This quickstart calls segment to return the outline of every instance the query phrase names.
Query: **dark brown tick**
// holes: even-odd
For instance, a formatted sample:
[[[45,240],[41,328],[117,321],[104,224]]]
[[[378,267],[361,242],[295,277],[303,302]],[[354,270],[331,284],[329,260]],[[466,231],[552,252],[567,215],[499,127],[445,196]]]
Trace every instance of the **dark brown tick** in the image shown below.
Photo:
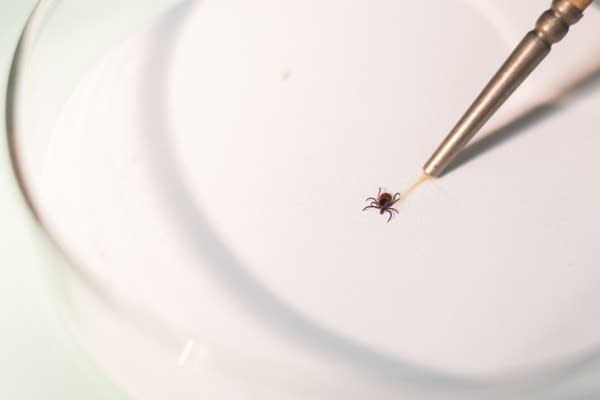
[[[362,210],[365,211],[371,208],[379,209],[381,215],[385,212],[389,212],[388,222],[392,219],[393,215],[392,211],[399,213],[396,209],[392,207],[400,198],[400,193],[396,193],[392,196],[389,192],[382,192],[380,187],[376,198],[372,197],[367,198],[365,201],[371,200],[371,203]]]

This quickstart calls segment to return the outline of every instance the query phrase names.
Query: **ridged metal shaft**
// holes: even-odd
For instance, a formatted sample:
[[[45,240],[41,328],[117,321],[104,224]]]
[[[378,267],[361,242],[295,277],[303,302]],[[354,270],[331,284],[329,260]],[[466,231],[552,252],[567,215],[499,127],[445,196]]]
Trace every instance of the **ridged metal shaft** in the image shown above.
[[[519,44],[448,135],[442,143],[423,167],[425,173],[434,177],[439,176],[455,157],[481,128],[546,56],[550,51],[552,45],[558,42],[567,34],[569,27],[577,22],[583,15],[581,10],[567,0],[554,0],[550,9],[544,12],[537,21],[535,29],[529,32]]]

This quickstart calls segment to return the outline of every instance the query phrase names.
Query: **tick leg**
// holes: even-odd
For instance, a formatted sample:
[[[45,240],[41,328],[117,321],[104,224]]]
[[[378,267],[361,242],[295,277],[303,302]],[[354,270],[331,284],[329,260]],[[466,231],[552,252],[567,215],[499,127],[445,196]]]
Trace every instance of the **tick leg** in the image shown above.
[[[391,208],[389,208],[387,209],[395,212],[398,213],[400,212],[396,209],[394,208],[389,207]]]
[[[395,193],[393,198],[392,203],[393,204],[400,200],[401,196],[400,193]],[[398,196],[397,200],[396,197],[396,196]]]
[[[386,222],[389,223],[393,216],[393,213],[388,209],[384,210],[390,214],[390,215],[387,220]]]
[[[364,206],[363,211],[365,211],[370,208],[378,208],[378,207],[371,205],[365,207]]]
[[[382,188],[380,186],[379,188],[377,197],[379,197],[379,196],[381,193]]]
[[[377,199],[373,197],[369,197],[364,201],[370,201],[368,200],[377,201]]]

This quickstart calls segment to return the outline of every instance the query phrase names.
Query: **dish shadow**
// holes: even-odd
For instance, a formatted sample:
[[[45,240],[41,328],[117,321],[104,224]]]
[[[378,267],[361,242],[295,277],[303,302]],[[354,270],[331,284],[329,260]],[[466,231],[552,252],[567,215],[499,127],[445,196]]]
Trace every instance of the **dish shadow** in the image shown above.
[[[142,127],[148,145],[146,149],[155,178],[157,194],[165,201],[173,219],[178,223],[182,233],[180,238],[212,276],[227,290],[233,293],[251,313],[273,328],[294,340],[309,351],[341,363],[351,369],[358,370],[375,379],[379,379],[392,384],[414,384],[433,390],[487,390],[490,382],[485,380],[474,380],[464,377],[451,375],[416,363],[383,353],[328,329],[285,302],[253,276],[216,232],[209,219],[193,198],[180,169],[181,162],[169,139],[173,134],[167,113],[168,81],[171,70],[172,51],[180,29],[185,23],[191,7],[202,6],[202,0],[186,0],[161,21],[160,26],[154,33],[156,37],[144,63],[147,67],[140,79],[140,115]]]
[[[160,162],[154,165],[157,176],[165,186],[160,188],[174,215],[182,224],[187,238],[198,255],[203,256],[208,253],[212,262],[212,270],[227,286],[236,290],[248,306],[271,323],[305,344],[344,363],[386,378],[395,383],[418,382],[433,390],[451,388],[490,390],[490,384],[505,383],[455,377],[399,359],[381,353],[327,330],[279,299],[250,274],[211,228],[207,218],[201,212],[191,197],[177,168],[177,158],[167,139],[170,133],[168,119],[164,112],[166,108],[166,84],[173,41],[191,8],[200,1],[185,0],[166,14],[162,23],[163,28],[156,32],[155,46],[147,59],[148,72],[142,79],[140,104],[145,108],[143,115],[153,115],[152,119],[143,120],[145,131],[150,140],[148,151]],[[596,366],[599,353],[590,353],[577,359],[566,369],[554,367],[538,371],[534,376],[530,374],[525,379],[533,378],[538,382],[569,374],[584,367]],[[102,294],[101,299],[117,308],[122,308],[123,303],[109,295],[110,290],[82,269],[77,269],[83,280],[89,284],[93,292]],[[174,344],[177,340],[177,335],[165,328],[163,321],[159,321],[150,315],[142,315],[136,322],[156,331],[162,331],[160,335]],[[522,123],[513,130],[524,129],[532,117],[527,112]],[[126,310],[128,317],[139,314],[140,310],[132,308]],[[593,81],[600,80],[600,64]],[[547,113],[538,111],[541,119]],[[17,162],[13,160],[16,169]],[[573,90],[578,89],[574,84]]]
[[[541,121],[551,117],[584,95],[600,88],[600,57],[596,56],[588,65],[590,66],[579,72],[570,80],[552,94],[546,96],[546,99],[530,106],[510,117],[506,122],[477,139],[462,150],[442,174],[443,177],[489,151],[507,142],[520,134],[526,133],[528,129]]]
[[[518,376],[507,376],[495,378],[457,376],[407,360],[388,355],[328,329],[285,302],[253,276],[212,227],[209,219],[192,197],[179,168],[181,163],[169,139],[172,133],[167,111],[168,76],[171,71],[172,46],[188,14],[185,10],[191,6],[201,4],[200,0],[187,0],[163,24],[164,28],[156,31],[156,38],[145,63],[148,67],[141,79],[140,96],[141,114],[144,131],[148,139],[148,153],[151,158],[157,183],[156,189],[182,230],[182,239],[198,259],[208,261],[203,263],[214,277],[227,289],[232,291],[252,313],[273,328],[292,338],[308,350],[336,361],[393,385],[417,384],[432,391],[459,391],[466,396],[489,393],[489,391],[509,391],[530,392],[569,376],[574,372],[597,362],[598,353],[590,353],[567,360],[526,371]]]

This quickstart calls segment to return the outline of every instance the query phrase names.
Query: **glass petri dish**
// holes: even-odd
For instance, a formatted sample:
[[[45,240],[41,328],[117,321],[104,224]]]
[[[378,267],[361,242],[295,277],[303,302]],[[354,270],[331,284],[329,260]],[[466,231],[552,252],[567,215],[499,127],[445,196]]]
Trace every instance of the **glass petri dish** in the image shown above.
[[[152,1],[88,2],[40,0],[26,27],[13,66],[9,96],[9,133],[14,166],[31,208],[73,268],[63,277],[70,322],[85,350],[115,383],[134,398],[282,398],[398,398],[449,399],[534,398],[547,399],[594,395],[599,390],[596,352],[600,330],[595,308],[600,285],[595,244],[600,218],[592,212],[600,196],[593,183],[592,161],[596,142],[599,48],[584,38],[598,34],[600,13],[592,9],[568,37],[560,46],[495,119],[488,131],[487,150],[401,202],[399,215],[389,225],[376,214],[361,213],[362,200],[382,186],[391,191],[400,190],[418,176],[421,163],[544,6],[509,1],[501,4],[461,1],[402,4],[386,1],[320,2],[267,1]],[[578,140],[565,150],[565,131],[577,131]],[[584,66],[571,80],[561,78],[561,70]]]

